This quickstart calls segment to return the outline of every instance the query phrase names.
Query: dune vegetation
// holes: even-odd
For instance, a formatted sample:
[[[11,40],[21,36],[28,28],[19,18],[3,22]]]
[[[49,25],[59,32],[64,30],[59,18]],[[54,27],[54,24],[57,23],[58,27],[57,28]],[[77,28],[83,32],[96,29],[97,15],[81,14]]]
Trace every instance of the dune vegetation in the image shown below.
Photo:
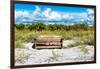
[[[58,24],[50,24],[46,25],[43,23],[42,23],[38,22],[40,23],[28,24],[15,24],[15,48],[19,48],[23,47],[22,44],[22,43],[27,42],[34,42],[34,39],[40,35],[54,35],[61,36],[66,40],[74,40],[77,42],[73,45],[72,44],[72,48],[74,46],[81,45],[94,45],[94,33],[93,26],[88,26],[85,24],[78,24],[70,25],[66,26],[68,25]]]
[[[34,60],[29,61],[28,60],[32,59],[28,57],[32,56],[30,55],[35,56],[37,56],[35,59],[39,59],[37,60],[40,61],[40,57],[39,56],[44,57],[42,56],[44,55],[40,55],[38,56],[36,55],[31,53],[41,54],[41,52],[41,50],[36,49],[32,49],[32,50],[24,48],[24,46],[23,44],[33,43],[32,44],[35,42],[35,38],[36,38],[40,35],[48,35],[52,36],[50,35],[62,36],[64,39],[64,41],[74,41],[74,43],[70,44],[66,43],[65,42],[65,47],[64,44],[62,49],[51,49],[45,50],[47,49],[42,50],[45,54],[47,59],[46,59],[42,62],[46,61],[49,62],[57,61],[61,58],[62,61],[66,59],[70,59],[73,57],[71,56],[64,57],[66,53],[68,54],[68,52],[72,52],[75,57],[74,53],[75,55],[76,51],[77,53],[81,53],[81,55],[83,57],[79,57],[80,55],[78,54],[76,54],[76,57],[79,59],[85,60],[90,59],[90,57],[93,57],[91,56],[89,57],[85,55],[86,54],[91,55],[91,53],[94,53],[89,51],[93,49],[91,48],[95,45],[94,42],[94,30],[93,26],[88,26],[84,24],[77,24],[66,26],[68,25],[58,24],[50,24],[46,25],[42,23],[36,23],[34,24],[15,24],[15,46],[16,50],[14,51],[16,51],[15,56],[16,56],[15,60],[17,64],[17,62],[20,64],[27,62],[31,62],[32,61],[32,65],[35,61]],[[49,54],[51,53],[52,55],[47,56],[46,54],[50,53]],[[78,52],[75,50],[79,50],[79,49],[82,51]],[[78,61],[73,59],[72,59],[74,61]],[[85,54],[83,55],[82,55],[83,52]],[[69,45],[66,46],[66,44],[67,44]],[[83,56],[84,56],[86,57],[84,58]],[[44,59],[42,58],[41,58],[42,60]],[[28,52],[31,51],[33,52]],[[29,44],[28,46],[30,46]],[[62,59],[61,57],[62,55]],[[39,63],[41,62],[39,62],[37,62]],[[50,56],[52,57],[49,57]]]

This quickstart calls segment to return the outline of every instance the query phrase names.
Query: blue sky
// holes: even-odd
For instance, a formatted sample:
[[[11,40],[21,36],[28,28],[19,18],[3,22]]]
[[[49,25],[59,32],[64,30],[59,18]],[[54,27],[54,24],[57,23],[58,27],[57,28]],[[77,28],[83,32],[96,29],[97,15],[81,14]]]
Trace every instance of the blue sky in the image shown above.
[[[62,6],[64,7],[60,6],[53,6],[41,5],[27,4],[15,4],[15,10],[18,11],[18,10],[21,11],[19,10],[23,11],[27,11],[31,12],[35,11],[36,7],[35,9],[35,6],[39,6],[40,7],[42,11],[46,9],[47,8],[51,8],[55,11],[64,12],[85,12],[86,10],[86,8],[74,7],[68,7]]]
[[[58,6],[42,5],[26,4],[15,4],[15,22],[18,23],[32,23],[40,21],[42,21],[47,24],[52,23],[52,24],[54,23],[58,23],[67,24],[65,25],[69,24],[80,23],[88,21],[89,24],[93,24],[94,20],[94,12],[92,8],[88,8],[74,7],[62,6]]]

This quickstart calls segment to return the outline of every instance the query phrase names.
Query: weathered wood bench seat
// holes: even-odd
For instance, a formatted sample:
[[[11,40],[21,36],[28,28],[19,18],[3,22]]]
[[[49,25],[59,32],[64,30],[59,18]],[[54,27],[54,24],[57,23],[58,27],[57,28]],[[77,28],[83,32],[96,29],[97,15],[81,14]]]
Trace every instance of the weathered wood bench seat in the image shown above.
[[[44,35],[37,37],[35,42],[36,46],[37,49],[46,48],[62,48],[62,45],[63,37],[59,36],[42,36]]]

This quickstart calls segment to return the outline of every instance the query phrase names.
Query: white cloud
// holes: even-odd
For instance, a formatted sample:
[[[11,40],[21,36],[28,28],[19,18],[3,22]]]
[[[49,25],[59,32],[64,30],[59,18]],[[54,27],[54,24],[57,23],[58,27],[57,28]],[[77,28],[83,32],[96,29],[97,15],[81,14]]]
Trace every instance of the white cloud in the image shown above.
[[[15,17],[29,17],[29,13],[26,11],[15,11]]]
[[[75,13],[61,12],[58,12],[51,9],[52,8],[47,8],[43,11],[42,12],[39,6],[35,6],[35,10],[33,12],[23,11],[15,11],[15,19],[16,23],[30,22],[41,20],[42,21],[52,21],[52,20],[56,21],[60,21],[63,20],[61,21],[67,20],[65,21],[69,20],[75,22],[73,21],[78,21],[76,22],[81,21],[83,22],[87,20],[87,12],[89,14],[88,20],[92,21],[93,19],[93,15],[89,15],[95,13],[92,11],[94,10],[89,9],[85,12]]]
[[[58,20],[58,21],[62,19],[65,19],[66,20],[66,19],[72,19],[74,17],[70,15],[68,13],[62,13],[62,12],[53,11],[51,8],[47,8],[44,11],[41,11],[40,7],[39,6],[35,6],[35,9],[33,13],[31,13],[27,11],[15,11],[15,20],[16,22],[24,22],[24,21],[34,21],[34,20],[49,20],[49,21],[56,20],[57,21]],[[27,19],[26,19],[27,18]],[[25,19],[26,19],[26,20]]]
[[[44,16],[48,18],[49,18],[50,14],[51,10],[52,12],[51,8],[47,8],[43,13]]]
[[[87,9],[87,13],[90,14],[94,14],[94,10],[92,9]]]
[[[50,15],[50,19],[55,20],[60,20],[61,18],[61,14],[58,13],[54,11],[52,11]]]
[[[33,13],[29,13],[31,14],[33,19],[38,18],[44,17],[43,16],[41,12],[41,10],[39,6],[35,6],[35,9]]]
[[[90,22],[94,22],[94,10],[92,9],[87,9],[87,16],[88,24],[90,24]]]
[[[45,8],[47,9],[43,11],[43,13],[44,17],[48,20],[60,20],[61,18],[61,14],[55,11],[54,11],[50,8]]]
[[[27,21],[32,21],[31,16],[31,14],[29,12],[25,11],[15,11],[15,20],[18,24],[19,23]]]
[[[33,13],[33,15],[40,14],[41,10],[40,10],[39,6],[35,6],[36,9],[35,10]]]

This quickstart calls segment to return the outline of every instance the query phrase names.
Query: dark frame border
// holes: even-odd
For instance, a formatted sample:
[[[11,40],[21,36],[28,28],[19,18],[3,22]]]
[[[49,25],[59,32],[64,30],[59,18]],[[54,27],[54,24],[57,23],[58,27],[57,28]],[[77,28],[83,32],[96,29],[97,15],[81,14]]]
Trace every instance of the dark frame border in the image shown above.
[[[52,66],[66,65],[70,65],[83,64],[87,64],[96,63],[96,6],[94,5],[86,5],[72,4],[66,4],[62,3],[64,4],[60,3],[53,3],[43,2],[29,1],[18,1],[14,0],[16,1],[12,0],[11,0],[10,5],[10,12],[11,10],[10,14],[10,18],[11,22],[10,27],[10,46],[11,44],[10,53],[11,56],[10,57],[11,62],[10,60],[10,68],[12,69],[19,68],[23,68],[36,67]],[[53,5],[58,6],[56,5],[61,6],[67,6],[80,7],[90,8],[94,8],[94,13],[95,11],[94,16],[94,31],[95,43],[94,41],[95,45],[94,48],[95,46],[94,53],[94,61],[82,62],[78,62],[64,63],[58,63],[48,64],[44,64],[30,65],[23,65],[15,66],[15,62],[14,57],[15,59],[14,55],[15,57],[14,50],[14,42],[15,38],[14,33],[14,4],[16,3],[21,3],[22,5],[22,3],[26,4],[24,3],[28,4],[26,3],[31,4],[38,4],[43,5],[41,4],[46,5]]]

